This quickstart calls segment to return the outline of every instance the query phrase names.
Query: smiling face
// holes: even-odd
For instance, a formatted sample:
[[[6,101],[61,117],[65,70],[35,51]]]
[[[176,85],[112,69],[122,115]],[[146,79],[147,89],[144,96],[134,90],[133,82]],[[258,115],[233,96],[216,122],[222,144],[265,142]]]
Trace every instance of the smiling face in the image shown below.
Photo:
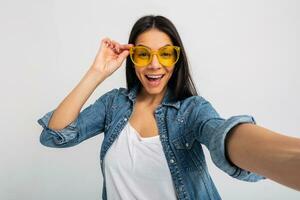
[[[141,67],[135,66],[135,71],[138,78],[143,86],[142,91],[152,95],[158,94],[162,94],[165,92],[166,88],[168,82],[171,77],[174,70],[174,66],[168,67],[162,65],[159,62],[157,55],[153,55],[152,63],[151,61],[147,66]],[[169,36],[165,33],[157,29],[151,29],[145,32],[144,32],[137,37],[135,44],[136,47],[140,45],[156,51],[162,47],[169,45],[173,45],[173,44]],[[161,78],[156,78],[161,76]]]

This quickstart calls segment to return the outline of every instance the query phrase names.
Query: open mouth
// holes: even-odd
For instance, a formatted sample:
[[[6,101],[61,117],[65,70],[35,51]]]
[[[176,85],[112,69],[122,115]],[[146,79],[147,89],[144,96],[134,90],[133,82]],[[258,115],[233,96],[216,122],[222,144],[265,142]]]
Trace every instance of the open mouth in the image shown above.
[[[145,76],[147,79],[150,86],[158,86],[160,84],[160,80],[164,77],[164,74],[158,75],[152,75],[148,74],[150,75],[145,75]]]
[[[163,74],[159,75],[145,75],[146,78],[150,81],[156,81],[162,79],[162,77],[165,75]]]

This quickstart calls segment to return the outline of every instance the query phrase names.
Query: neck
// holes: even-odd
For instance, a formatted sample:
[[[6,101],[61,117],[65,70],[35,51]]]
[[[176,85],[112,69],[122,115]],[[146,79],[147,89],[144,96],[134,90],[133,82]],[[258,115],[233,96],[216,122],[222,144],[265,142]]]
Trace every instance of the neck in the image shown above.
[[[167,87],[164,88],[161,93],[156,94],[152,94],[148,93],[142,86],[142,88],[140,92],[137,96],[137,101],[142,103],[146,105],[147,106],[155,106],[159,105],[162,101],[164,97],[164,95],[166,91]]]

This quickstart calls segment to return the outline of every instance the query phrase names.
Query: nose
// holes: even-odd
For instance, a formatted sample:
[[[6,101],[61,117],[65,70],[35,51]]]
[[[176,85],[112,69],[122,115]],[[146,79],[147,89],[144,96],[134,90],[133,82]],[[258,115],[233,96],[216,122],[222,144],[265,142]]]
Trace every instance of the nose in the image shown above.
[[[161,67],[161,63],[160,65],[158,58],[156,54],[154,54],[151,62],[148,66],[149,68],[154,69],[159,69]]]

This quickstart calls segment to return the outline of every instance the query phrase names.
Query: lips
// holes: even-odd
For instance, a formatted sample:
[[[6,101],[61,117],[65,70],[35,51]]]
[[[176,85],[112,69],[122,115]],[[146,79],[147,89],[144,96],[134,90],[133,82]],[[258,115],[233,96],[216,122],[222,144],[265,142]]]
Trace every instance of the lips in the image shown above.
[[[145,77],[150,81],[159,80],[165,75],[163,74],[155,75],[151,74],[153,75],[147,74],[149,75],[145,75]]]
[[[147,80],[148,85],[152,87],[154,87],[158,86],[161,82],[161,80],[164,76],[164,74],[158,75],[148,75],[150,74],[146,75],[145,76]]]

